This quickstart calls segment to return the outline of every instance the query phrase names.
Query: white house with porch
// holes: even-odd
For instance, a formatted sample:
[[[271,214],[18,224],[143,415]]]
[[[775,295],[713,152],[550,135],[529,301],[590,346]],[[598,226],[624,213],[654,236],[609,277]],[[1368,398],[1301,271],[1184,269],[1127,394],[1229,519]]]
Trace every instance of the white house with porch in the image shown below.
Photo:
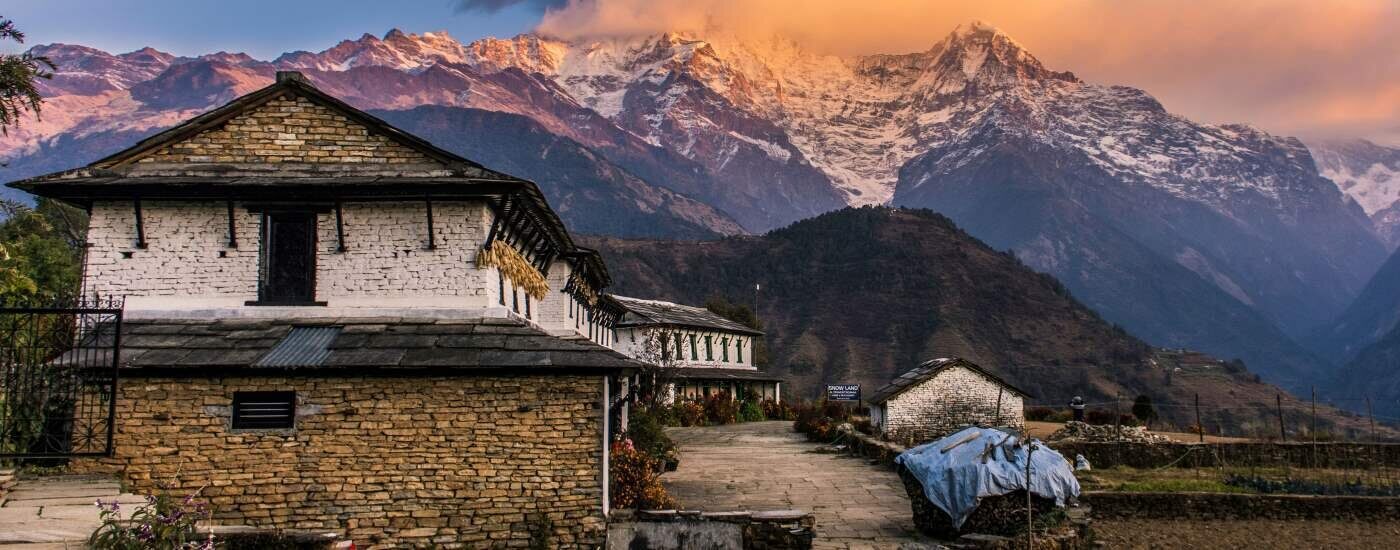
[[[763,332],[730,320],[703,308],[663,301],[608,295],[608,299],[623,312],[613,326],[616,332],[615,349],[631,357],[667,368],[673,383],[673,396],[685,399],[698,399],[721,393],[737,398],[753,393],[762,399],[781,400],[781,380],[761,372],[755,364],[755,346],[764,336]]]

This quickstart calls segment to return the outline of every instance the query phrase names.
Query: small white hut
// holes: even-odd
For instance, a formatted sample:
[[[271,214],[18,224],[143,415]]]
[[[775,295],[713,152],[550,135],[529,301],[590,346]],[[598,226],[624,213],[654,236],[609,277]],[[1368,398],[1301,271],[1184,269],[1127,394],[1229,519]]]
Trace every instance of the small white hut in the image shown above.
[[[969,361],[958,358],[944,358],[928,361],[900,375],[889,384],[875,391],[869,399],[872,423],[884,438],[894,440],[928,441],[947,435],[967,425],[1024,427],[1023,403],[1028,394]]]

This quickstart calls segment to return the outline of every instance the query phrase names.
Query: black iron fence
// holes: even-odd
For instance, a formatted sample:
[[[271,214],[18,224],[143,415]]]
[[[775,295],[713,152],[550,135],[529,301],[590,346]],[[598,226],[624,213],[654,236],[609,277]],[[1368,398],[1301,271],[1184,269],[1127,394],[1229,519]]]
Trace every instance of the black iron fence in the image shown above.
[[[88,298],[47,303],[0,303],[0,459],[35,458],[58,458],[111,455],[112,447],[122,314],[121,300]]]

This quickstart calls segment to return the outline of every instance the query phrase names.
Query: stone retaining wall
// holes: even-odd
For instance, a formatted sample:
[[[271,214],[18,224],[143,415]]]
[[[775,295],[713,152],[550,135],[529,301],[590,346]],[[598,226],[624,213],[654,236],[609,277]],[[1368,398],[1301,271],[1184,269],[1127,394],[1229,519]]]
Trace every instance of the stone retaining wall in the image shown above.
[[[1158,468],[1170,465],[1189,468],[1227,466],[1268,466],[1361,468],[1375,466],[1400,467],[1400,444],[1336,443],[1271,443],[1267,442],[1213,443],[1060,442],[1052,442],[1048,445],[1072,460],[1076,454],[1083,454],[1095,468],[1122,466],[1137,468]]]
[[[120,384],[114,457],[73,460],[70,466],[77,472],[119,473],[132,492],[150,495],[166,483],[177,497],[199,490],[213,510],[213,521],[265,528],[335,531],[363,546],[523,547],[536,539],[554,547],[591,547],[602,543],[606,528],[603,507],[602,467],[601,376],[550,376],[404,377],[316,377],[130,378]],[[285,430],[231,430],[228,411],[234,391],[296,390],[296,427]]]
[[[650,550],[679,550],[691,548],[704,548],[718,550],[803,550],[812,548],[815,519],[811,514],[793,510],[758,512],[729,512],[707,513],[695,511],[643,511],[617,510],[610,515],[606,548],[610,550],[627,550],[633,548],[646,548]]]
[[[896,467],[894,459],[908,449],[896,443],[884,441],[869,435],[853,430],[843,430],[844,442],[852,454],[876,460],[881,464],[892,469]]]
[[[1080,500],[1089,505],[1093,519],[1179,519],[1224,520],[1267,519],[1284,520],[1393,520],[1400,516],[1400,498],[1387,497],[1293,495],[1270,495],[1219,493],[1180,493],[1085,492]]]

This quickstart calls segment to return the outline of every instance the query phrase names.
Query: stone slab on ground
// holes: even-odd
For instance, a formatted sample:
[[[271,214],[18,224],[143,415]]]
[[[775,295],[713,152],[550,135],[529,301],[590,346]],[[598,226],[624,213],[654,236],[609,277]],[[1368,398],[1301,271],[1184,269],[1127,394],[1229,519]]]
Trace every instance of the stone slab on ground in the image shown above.
[[[100,524],[99,512],[95,505],[96,500],[116,500],[124,505],[136,505],[145,501],[141,496],[121,493],[120,484],[112,478],[97,476],[53,476],[41,478],[19,480],[0,508],[0,547],[4,550],[36,550],[52,548],[83,548],[83,543]],[[125,506],[122,513],[129,513],[133,506]]]
[[[681,467],[662,476],[662,481],[681,508],[717,512],[721,511],[795,509],[812,511],[816,519],[814,548],[832,549],[903,548],[910,550],[941,547],[934,541],[918,533],[913,523],[911,507],[901,481],[893,470],[871,465],[863,458],[814,452],[820,446],[807,442],[803,435],[792,431],[792,421],[774,421],[708,427],[668,428],[668,433],[680,447]]]

